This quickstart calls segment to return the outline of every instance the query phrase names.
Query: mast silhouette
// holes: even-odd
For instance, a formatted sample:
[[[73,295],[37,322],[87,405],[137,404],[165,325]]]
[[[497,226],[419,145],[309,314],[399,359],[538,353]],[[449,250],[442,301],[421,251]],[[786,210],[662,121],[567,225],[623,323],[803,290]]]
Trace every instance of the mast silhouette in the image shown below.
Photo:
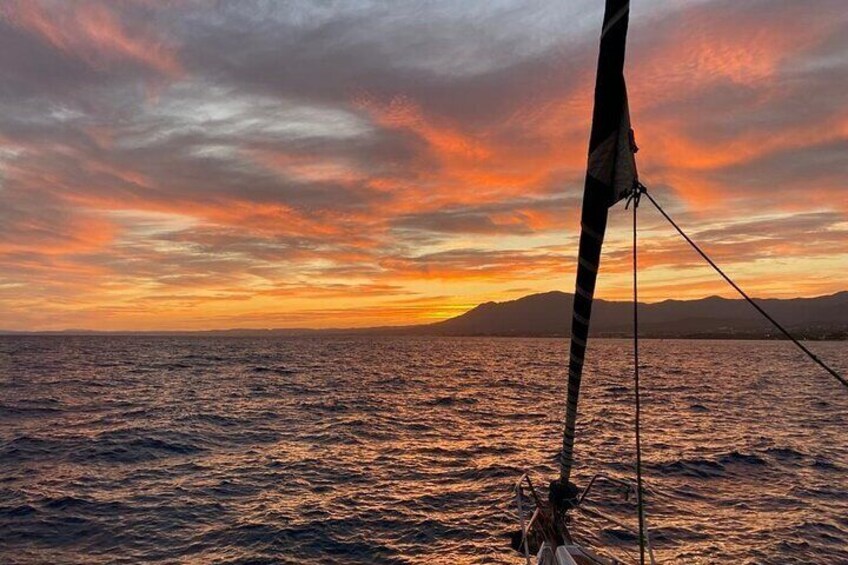
[[[634,153],[636,149],[631,128],[623,70],[629,15],[629,0],[606,0],[603,28],[601,33],[587,171],[584,188],[578,261],[571,333],[566,413],[564,426],[559,489],[552,485],[552,498],[573,498],[575,488],[569,483],[574,461],[573,452],[579,395],[590,324],[592,306],[602,246],[607,224],[608,208],[633,192],[638,183]]]

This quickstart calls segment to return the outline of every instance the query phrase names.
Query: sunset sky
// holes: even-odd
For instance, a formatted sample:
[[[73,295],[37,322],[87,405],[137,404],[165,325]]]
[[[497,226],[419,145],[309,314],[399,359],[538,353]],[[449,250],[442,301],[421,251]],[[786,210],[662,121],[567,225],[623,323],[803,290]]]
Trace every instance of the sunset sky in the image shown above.
[[[572,292],[602,1],[242,2],[143,0],[80,1],[0,0],[0,329],[174,329],[354,326],[419,323],[456,315],[482,301],[510,299],[552,289]],[[835,1],[635,0],[632,9],[626,72],[641,178],[671,213],[752,295],[765,297],[813,296],[848,289],[848,2]],[[732,294],[645,204],[641,210],[641,296],[648,301]],[[597,291],[601,298],[627,299],[630,292],[630,217],[621,204],[613,208]]]

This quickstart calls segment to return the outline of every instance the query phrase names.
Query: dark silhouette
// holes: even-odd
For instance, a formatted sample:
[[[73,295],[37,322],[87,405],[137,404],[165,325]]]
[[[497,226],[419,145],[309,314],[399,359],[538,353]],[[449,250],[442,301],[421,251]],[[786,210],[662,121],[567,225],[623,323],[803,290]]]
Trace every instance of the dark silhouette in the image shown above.
[[[668,300],[657,303],[640,305],[640,333],[646,337],[737,337],[742,338],[777,337],[778,333],[743,300],[713,297],[695,300]],[[458,317],[420,328],[417,332],[441,335],[554,336],[568,336],[573,298],[572,294],[554,291],[525,297],[517,300],[500,303],[487,302]],[[840,339],[848,337],[848,290],[832,295],[813,298],[775,299],[756,300],[777,319],[803,337],[817,339],[829,338]],[[597,336],[630,336],[632,332],[632,305],[628,302],[618,302],[596,299],[594,304],[591,334]]]

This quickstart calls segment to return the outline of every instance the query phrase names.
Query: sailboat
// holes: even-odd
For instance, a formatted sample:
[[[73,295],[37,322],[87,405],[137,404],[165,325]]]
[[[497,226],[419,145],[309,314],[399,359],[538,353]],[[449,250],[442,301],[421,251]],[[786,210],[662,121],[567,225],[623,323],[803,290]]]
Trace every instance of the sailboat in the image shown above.
[[[575,540],[569,528],[573,513],[582,513],[609,522],[619,529],[631,532],[639,545],[638,564],[656,563],[645,516],[641,458],[638,316],[637,247],[637,209],[643,195],[698,254],[756,310],[815,362],[848,388],[848,381],[818,358],[742,290],[678,225],[649,193],[638,177],[635,155],[637,151],[630,119],[624,73],[625,52],[630,8],[630,0],[606,0],[596,77],[593,114],[583,198],[577,269],[571,330],[566,403],[559,477],[550,483],[545,497],[525,472],[515,484],[520,529],[513,537],[513,547],[522,553],[528,565],[619,565],[623,562],[594,548],[589,548]],[[633,289],[636,474],[634,481],[600,474],[595,474],[581,490],[570,480],[574,461],[574,445],[580,388],[589,335],[592,305],[609,210],[623,200],[625,209],[632,206],[633,224]],[[623,488],[636,500],[636,529],[606,514],[590,503],[593,488],[604,482]]]

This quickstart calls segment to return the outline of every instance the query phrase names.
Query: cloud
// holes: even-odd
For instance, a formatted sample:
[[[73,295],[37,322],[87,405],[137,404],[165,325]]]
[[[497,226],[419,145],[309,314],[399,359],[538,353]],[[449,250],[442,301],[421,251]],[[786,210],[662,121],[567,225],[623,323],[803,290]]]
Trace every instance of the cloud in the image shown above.
[[[601,13],[597,2],[552,3],[547,1],[340,3],[82,1],[3,3],[0,23],[0,291],[1,327],[193,327],[247,325],[367,325],[444,317],[476,302],[571,286]],[[814,9],[788,2],[706,0],[686,3],[646,2],[634,7],[626,68],[642,178],[670,211],[721,261],[742,277],[752,293],[770,296],[838,291],[846,259],[845,178],[848,12],[840,1],[822,0]],[[722,289],[646,206],[642,215],[644,297],[699,296]],[[614,298],[629,295],[629,215],[612,210],[599,295]]]
[[[170,77],[179,77],[183,70],[172,49],[151,33],[135,31],[126,26],[107,4],[93,1],[83,2],[58,2],[47,0],[10,0],[2,9],[2,17],[14,26],[33,34],[70,57],[78,58],[95,69],[116,65],[123,61],[128,61]],[[133,27],[141,26],[143,22],[135,21]]]

